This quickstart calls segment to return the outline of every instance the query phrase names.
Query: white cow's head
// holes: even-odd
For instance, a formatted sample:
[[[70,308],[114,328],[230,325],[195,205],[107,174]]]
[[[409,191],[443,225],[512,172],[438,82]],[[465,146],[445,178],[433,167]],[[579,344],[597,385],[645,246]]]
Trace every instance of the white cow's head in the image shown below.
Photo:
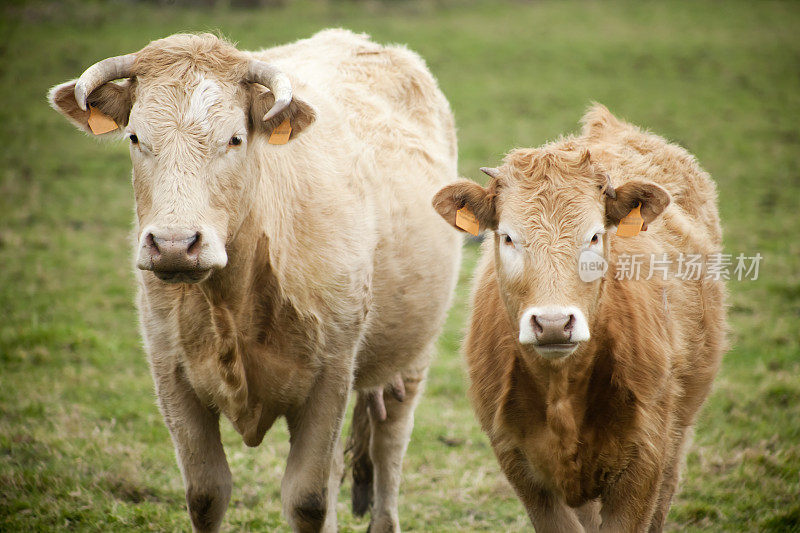
[[[284,119],[290,119],[293,138],[316,119],[313,108],[293,96],[288,76],[269,64],[249,58],[228,43],[211,34],[197,35],[176,35],[153,42],[137,53],[106,59],[87,69],[80,78],[54,87],[49,94],[51,105],[81,129],[91,133],[90,114],[99,112],[113,119],[120,128],[108,135],[122,134],[129,139],[138,226],[137,266],[168,282],[200,282],[227,265],[226,245],[248,214],[248,198],[257,177],[258,160],[255,150]]]

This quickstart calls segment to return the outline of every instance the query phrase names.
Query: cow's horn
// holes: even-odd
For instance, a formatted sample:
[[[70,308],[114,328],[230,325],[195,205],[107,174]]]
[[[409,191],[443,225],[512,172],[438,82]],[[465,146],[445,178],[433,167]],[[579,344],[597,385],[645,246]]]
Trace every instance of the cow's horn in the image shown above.
[[[135,59],[135,54],[128,54],[108,58],[96,63],[90,67],[81,75],[74,88],[74,95],[79,107],[83,110],[87,110],[87,97],[96,89],[100,86],[110,81],[131,76],[131,72]]]
[[[606,174],[606,182],[603,188],[603,193],[608,197],[612,199],[616,199],[616,192],[611,182],[610,177]]]
[[[273,117],[285,109],[290,103],[292,99],[292,89],[291,84],[287,76],[277,68],[267,63],[257,60],[251,60],[249,65],[248,74],[248,81],[258,83],[265,86],[272,92],[275,98],[274,104],[268,112],[264,115],[263,120],[266,121]]]
[[[500,175],[500,171],[498,168],[488,167],[481,167],[480,170],[489,176],[496,179],[499,179]]]

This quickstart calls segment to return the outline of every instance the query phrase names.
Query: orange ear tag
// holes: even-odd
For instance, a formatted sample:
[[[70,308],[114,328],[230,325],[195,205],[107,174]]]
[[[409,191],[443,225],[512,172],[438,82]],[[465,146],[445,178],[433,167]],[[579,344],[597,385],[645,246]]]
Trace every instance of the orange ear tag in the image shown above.
[[[90,105],[89,107],[90,111],[90,115],[88,119],[88,125],[94,135],[101,135],[118,129],[117,123],[109,116],[103,113],[96,108]]]
[[[269,144],[278,145],[282,145],[287,143],[289,139],[292,129],[290,122],[287,117],[281,124],[274,129],[268,141]]]
[[[620,220],[617,230],[616,235],[623,237],[630,237],[638,235],[642,228],[644,221],[640,213],[641,203],[638,203],[636,207],[631,210],[625,217]]]
[[[479,235],[479,224],[477,219],[467,205],[457,210],[455,223],[457,227],[475,236]]]

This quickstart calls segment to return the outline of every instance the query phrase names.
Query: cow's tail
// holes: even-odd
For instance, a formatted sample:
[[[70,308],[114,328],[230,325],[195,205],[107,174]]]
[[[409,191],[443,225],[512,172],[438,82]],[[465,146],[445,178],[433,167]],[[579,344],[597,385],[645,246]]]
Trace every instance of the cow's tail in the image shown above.
[[[350,435],[347,442],[346,453],[349,455],[353,481],[351,490],[352,510],[355,516],[362,516],[371,508],[373,493],[373,466],[369,453],[371,433],[369,416],[367,411],[368,401],[367,395],[363,393],[358,393],[354,409]]]

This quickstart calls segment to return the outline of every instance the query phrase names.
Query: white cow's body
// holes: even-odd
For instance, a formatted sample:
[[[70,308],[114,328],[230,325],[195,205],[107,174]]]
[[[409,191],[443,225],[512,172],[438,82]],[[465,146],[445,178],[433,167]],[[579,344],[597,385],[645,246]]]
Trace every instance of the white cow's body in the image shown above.
[[[230,474],[219,439],[217,412],[227,415],[248,445],[257,445],[277,417],[286,415],[293,440],[281,494],[287,518],[296,530],[335,530],[335,502],[340,473],[337,448],[348,392],[357,389],[355,448],[370,452],[356,459],[376,472],[363,482],[374,502],[372,523],[376,530],[396,530],[399,468],[410,433],[418,385],[425,376],[431,348],[440,329],[456,278],[459,239],[430,207],[429,199],[440,186],[456,178],[456,140],[450,108],[420,58],[402,47],[383,47],[343,30],[328,30],[306,40],[254,53],[239,52],[210,36],[175,36],[152,43],[136,55],[137,80],[126,85],[133,105],[126,116],[115,115],[104,85],[89,95],[88,102],[118,118],[137,142],[132,147],[139,236],[138,309],[163,415],[176,445],[195,529],[218,529],[230,494]],[[199,264],[212,256],[200,282],[165,284],[157,263],[165,243],[183,243],[159,228],[198,227]],[[287,74],[295,97],[287,111],[262,124],[259,105],[270,107],[272,94],[241,84],[231,72],[252,58],[271,64]],[[84,129],[81,111],[69,110],[66,83],[52,91],[54,106]],[[285,117],[295,129],[287,145],[268,144],[269,133]],[[214,149],[217,135],[225,142],[239,127],[243,143]],[[233,61],[230,71],[213,66]]]

